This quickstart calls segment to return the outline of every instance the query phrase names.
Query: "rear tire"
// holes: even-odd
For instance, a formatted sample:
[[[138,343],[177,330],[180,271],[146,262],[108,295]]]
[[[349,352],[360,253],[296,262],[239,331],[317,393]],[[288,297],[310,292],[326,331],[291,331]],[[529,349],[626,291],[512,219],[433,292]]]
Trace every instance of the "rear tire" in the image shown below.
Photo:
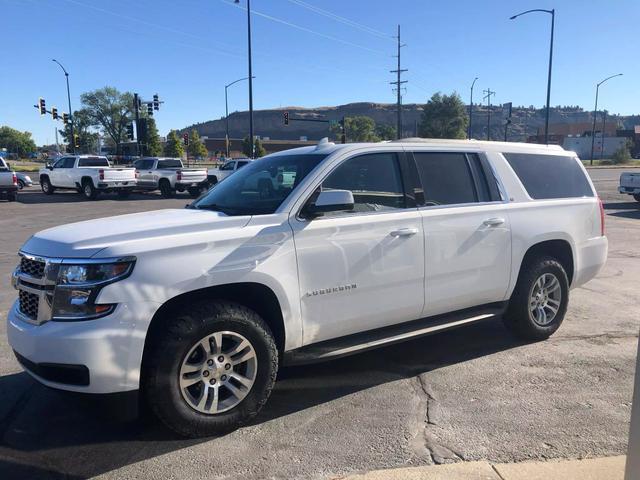
[[[25,185],[24,181],[19,179],[18,182],[18,186],[19,190],[23,190],[24,189],[26,185]]]
[[[50,195],[54,193],[55,189],[51,183],[48,176],[47,178],[46,176],[40,179],[41,189],[46,195]]]
[[[634,194],[633,196],[636,201],[640,202],[640,194]]]
[[[97,196],[98,192],[94,186],[91,180],[85,180],[83,183],[82,187],[82,191],[85,198],[90,200],[94,200]]]
[[[562,265],[554,258],[547,256],[538,256],[530,259],[522,266],[515,289],[511,297],[507,311],[504,316],[503,321],[508,329],[518,337],[527,340],[543,340],[552,335],[560,326],[566,313],[569,296],[568,277]]]
[[[162,180],[159,186],[161,194],[164,198],[172,198],[174,195],[175,191],[171,188],[170,183],[166,180]]]
[[[278,352],[269,327],[257,313],[237,303],[208,301],[194,304],[181,314],[160,319],[163,323],[145,354],[142,382],[144,397],[152,412],[168,427],[180,435],[192,438],[219,434],[234,430],[256,416],[269,397],[276,378],[278,365]]]

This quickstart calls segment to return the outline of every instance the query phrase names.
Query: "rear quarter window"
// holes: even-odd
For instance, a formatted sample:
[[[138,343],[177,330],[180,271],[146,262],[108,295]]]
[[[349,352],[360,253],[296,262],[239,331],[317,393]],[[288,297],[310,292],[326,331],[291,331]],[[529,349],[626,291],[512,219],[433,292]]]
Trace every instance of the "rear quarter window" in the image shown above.
[[[502,153],[521,181],[530,197],[534,199],[553,199],[562,198],[593,197],[594,193],[583,171],[575,157],[563,155],[545,155],[522,153]]]

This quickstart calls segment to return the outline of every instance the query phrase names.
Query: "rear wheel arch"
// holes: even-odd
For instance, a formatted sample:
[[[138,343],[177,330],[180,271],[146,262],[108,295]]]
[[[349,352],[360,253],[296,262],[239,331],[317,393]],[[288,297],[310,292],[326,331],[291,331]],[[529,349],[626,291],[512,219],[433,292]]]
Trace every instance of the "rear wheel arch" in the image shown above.
[[[574,275],[574,251],[571,245],[567,240],[561,239],[553,239],[539,242],[529,247],[524,256],[520,265],[519,275],[527,265],[528,266],[531,261],[542,256],[547,256],[556,259],[562,266],[566,273],[569,285],[571,285]]]

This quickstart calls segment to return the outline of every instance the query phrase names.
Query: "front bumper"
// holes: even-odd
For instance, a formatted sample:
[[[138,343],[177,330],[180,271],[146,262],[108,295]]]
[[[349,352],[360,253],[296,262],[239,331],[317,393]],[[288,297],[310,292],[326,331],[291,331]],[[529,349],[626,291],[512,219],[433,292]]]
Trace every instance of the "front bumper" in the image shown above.
[[[148,325],[159,305],[154,302],[137,302],[133,304],[119,304],[111,315],[94,320],[64,322],[50,321],[37,325],[24,321],[16,301],[9,311],[7,321],[8,340],[26,371],[39,381],[47,386],[64,390],[89,393],[111,393],[135,390],[139,388],[140,371],[145,338]],[[70,370],[83,370],[87,370],[88,382],[70,381],[64,376],[54,376]]]
[[[629,187],[619,186],[618,191],[622,194],[630,194],[634,195],[636,194],[640,194],[640,187]]]

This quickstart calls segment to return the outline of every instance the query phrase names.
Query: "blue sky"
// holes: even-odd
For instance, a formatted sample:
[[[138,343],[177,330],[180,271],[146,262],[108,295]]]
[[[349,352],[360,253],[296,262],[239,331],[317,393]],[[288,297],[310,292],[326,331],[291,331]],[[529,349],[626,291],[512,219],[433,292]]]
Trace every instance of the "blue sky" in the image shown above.
[[[551,105],[579,105],[592,110],[596,82],[614,73],[625,73],[601,87],[600,105],[611,112],[623,114],[640,113],[640,97],[637,86],[640,72],[634,39],[640,18],[640,0],[487,0],[253,0],[254,105],[256,109],[294,105],[311,107],[361,101],[394,102],[391,85],[395,48],[393,36],[398,22],[403,28],[403,68],[407,68],[405,103],[424,102],[436,91],[457,91],[468,101],[470,82],[478,75],[474,100],[479,101],[483,88],[497,91],[494,102],[541,106],[545,103],[550,15],[532,14],[510,21],[510,15],[532,8],[556,8],[556,30]],[[37,144],[54,141],[54,121],[40,116],[32,106],[40,95],[61,111],[67,111],[64,75],[51,58],[61,61],[70,73],[73,107],[78,109],[80,93],[107,85],[139,93],[147,99],[157,92],[165,103],[156,116],[160,132],[224,116],[224,84],[247,75],[246,46],[246,13],[228,0],[109,0],[0,0],[0,31],[3,55],[0,61],[0,124],[33,132]],[[247,109],[247,83],[239,83],[229,89],[229,111]]]

